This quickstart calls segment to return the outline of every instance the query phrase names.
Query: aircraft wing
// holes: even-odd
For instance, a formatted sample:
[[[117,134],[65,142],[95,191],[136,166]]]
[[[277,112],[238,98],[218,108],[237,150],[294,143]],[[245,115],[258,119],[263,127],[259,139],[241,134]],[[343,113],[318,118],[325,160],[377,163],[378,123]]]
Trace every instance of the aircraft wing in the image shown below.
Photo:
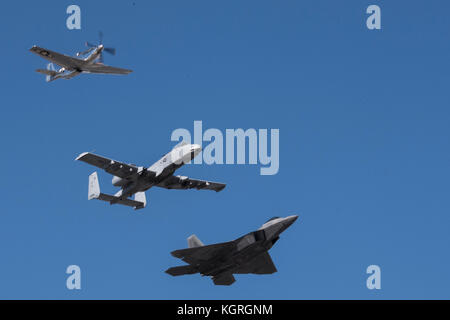
[[[109,66],[99,63],[95,63],[91,64],[84,65],[82,71],[89,73],[108,74],[128,74],[132,72],[132,70],[125,69],[114,67]]]
[[[127,164],[106,158],[89,152],[86,152],[79,155],[75,160],[79,160],[102,169],[111,174],[118,177],[125,179],[133,180],[137,175],[139,171],[138,167],[133,165]]]
[[[186,262],[190,264],[196,264],[210,260],[218,256],[227,255],[231,252],[236,249],[235,241],[227,242],[209,245],[192,248],[177,250],[170,253],[175,257],[181,259]]]
[[[33,46],[30,50],[32,52],[49,61],[57,64],[68,69],[83,69],[86,63],[84,60],[72,57],[62,54],[43,48],[37,46]]]
[[[202,189],[211,190],[218,192],[225,188],[226,184],[219,183],[201,180],[192,179],[187,177],[179,176],[170,176],[157,185],[157,186],[168,189],[190,189],[194,188],[198,190]]]
[[[271,274],[278,271],[277,270],[268,252],[263,252],[255,258],[251,260],[247,263],[237,269],[233,271],[233,273],[240,274],[245,274],[249,273],[258,274]]]

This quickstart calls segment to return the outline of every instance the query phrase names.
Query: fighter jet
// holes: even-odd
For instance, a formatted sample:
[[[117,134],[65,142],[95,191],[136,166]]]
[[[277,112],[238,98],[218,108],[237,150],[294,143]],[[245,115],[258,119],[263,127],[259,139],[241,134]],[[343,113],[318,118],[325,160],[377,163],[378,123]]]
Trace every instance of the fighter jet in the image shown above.
[[[45,75],[47,82],[53,81],[57,79],[70,79],[82,73],[113,74],[128,74],[132,72],[132,70],[125,69],[108,66],[102,63],[97,61],[98,60],[102,61],[102,52],[105,50],[114,50],[109,48],[105,48],[102,43],[97,46],[93,47],[83,53],[78,53],[77,56],[91,52],[87,57],[83,59],[72,57],[46,49],[37,46],[33,46],[30,51],[51,62],[51,63],[47,65],[47,69],[37,69],[36,71]],[[58,71],[54,70],[53,62],[61,67]]]
[[[225,188],[225,184],[201,180],[192,179],[185,176],[173,176],[174,172],[179,168],[190,161],[201,152],[201,146],[194,144],[189,144],[183,141],[175,146],[172,150],[151,166],[147,168],[143,167],[139,167],[133,164],[127,164],[87,152],[80,154],[75,160],[82,161],[102,169],[108,173],[113,175],[112,185],[122,188],[114,195],[109,195],[100,192],[97,172],[92,173],[89,177],[89,185],[88,200],[95,199],[109,202],[111,204],[120,204],[132,207],[135,209],[140,209],[146,207],[146,200],[145,191],[154,186],[169,189],[190,189],[194,188],[198,190],[202,189],[211,190],[218,192]],[[128,198],[134,195],[134,200]]]
[[[271,219],[264,224],[257,231],[251,232],[233,241],[209,245],[204,245],[194,234],[187,239],[189,248],[173,251],[171,254],[175,257],[181,259],[190,265],[179,266],[170,268],[165,272],[173,276],[199,273],[203,276],[211,276],[215,285],[232,285],[235,281],[233,274],[271,274],[278,271],[277,270],[268,252],[279,238],[280,234],[293,224],[297,219],[298,215],[293,215],[285,218],[275,217]]]

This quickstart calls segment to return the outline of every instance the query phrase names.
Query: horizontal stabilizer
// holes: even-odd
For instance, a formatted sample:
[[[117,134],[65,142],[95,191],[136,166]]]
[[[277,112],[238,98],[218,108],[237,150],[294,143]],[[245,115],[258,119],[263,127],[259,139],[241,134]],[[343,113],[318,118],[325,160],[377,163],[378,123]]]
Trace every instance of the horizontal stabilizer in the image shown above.
[[[182,266],[172,267],[166,270],[165,272],[173,276],[177,276],[189,274],[194,274],[198,272],[198,271],[194,266],[188,265],[184,265],[186,266]]]
[[[89,181],[88,200],[96,199],[108,202],[111,204],[115,204],[115,203],[124,205],[132,207],[137,210],[146,207],[145,192],[142,196],[141,192],[137,193],[136,194],[135,200],[129,199],[121,199],[121,198],[106,194],[100,192],[100,188],[99,185],[97,172],[93,172],[89,177]],[[136,201],[136,199],[141,200],[143,201]]]
[[[111,205],[112,204],[116,204],[115,203],[127,206],[132,207],[136,210],[141,209],[145,207],[145,203],[129,199],[120,199],[120,198],[108,195],[100,194],[102,195],[110,197],[112,197],[115,199],[111,200],[105,199],[105,201],[109,201]],[[104,199],[98,198],[101,200],[103,200]]]
[[[59,73],[57,72],[52,70],[42,69],[37,69],[36,72],[46,75],[51,76],[55,76]]]
[[[56,71],[54,66],[53,63],[49,63],[48,65],[47,63],[47,69],[37,69],[36,71],[42,74],[46,75],[46,82],[49,82],[55,80],[57,75],[60,73]]]

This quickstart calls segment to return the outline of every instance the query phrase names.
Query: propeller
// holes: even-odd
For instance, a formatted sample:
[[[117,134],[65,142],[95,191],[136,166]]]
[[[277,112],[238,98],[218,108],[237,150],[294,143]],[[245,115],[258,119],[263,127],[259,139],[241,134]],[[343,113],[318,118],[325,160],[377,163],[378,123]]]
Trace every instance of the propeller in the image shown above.
[[[78,56],[90,53],[92,51],[98,47],[99,45],[103,45],[103,34],[100,30],[99,32],[99,39],[98,44],[94,44],[90,42],[87,41],[85,44],[88,48],[88,49],[82,52],[77,53],[77,57]],[[115,55],[117,49],[109,47],[104,47],[103,51],[100,54],[99,58],[99,62],[103,63],[103,52],[106,52],[112,55]]]

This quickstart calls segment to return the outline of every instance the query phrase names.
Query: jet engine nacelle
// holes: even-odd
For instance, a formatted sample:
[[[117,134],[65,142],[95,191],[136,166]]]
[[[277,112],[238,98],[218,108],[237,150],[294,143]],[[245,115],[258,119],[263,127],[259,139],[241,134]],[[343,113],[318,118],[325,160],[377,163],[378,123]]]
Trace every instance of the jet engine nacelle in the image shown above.
[[[187,185],[189,182],[188,177],[186,176],[178,176],[180,180],[181,185],[183,186],[187,186]]]
[[[115,186],[120,187],[127,183],[127,180],[116,176],[115,175],[112,179],[112,184]]]

